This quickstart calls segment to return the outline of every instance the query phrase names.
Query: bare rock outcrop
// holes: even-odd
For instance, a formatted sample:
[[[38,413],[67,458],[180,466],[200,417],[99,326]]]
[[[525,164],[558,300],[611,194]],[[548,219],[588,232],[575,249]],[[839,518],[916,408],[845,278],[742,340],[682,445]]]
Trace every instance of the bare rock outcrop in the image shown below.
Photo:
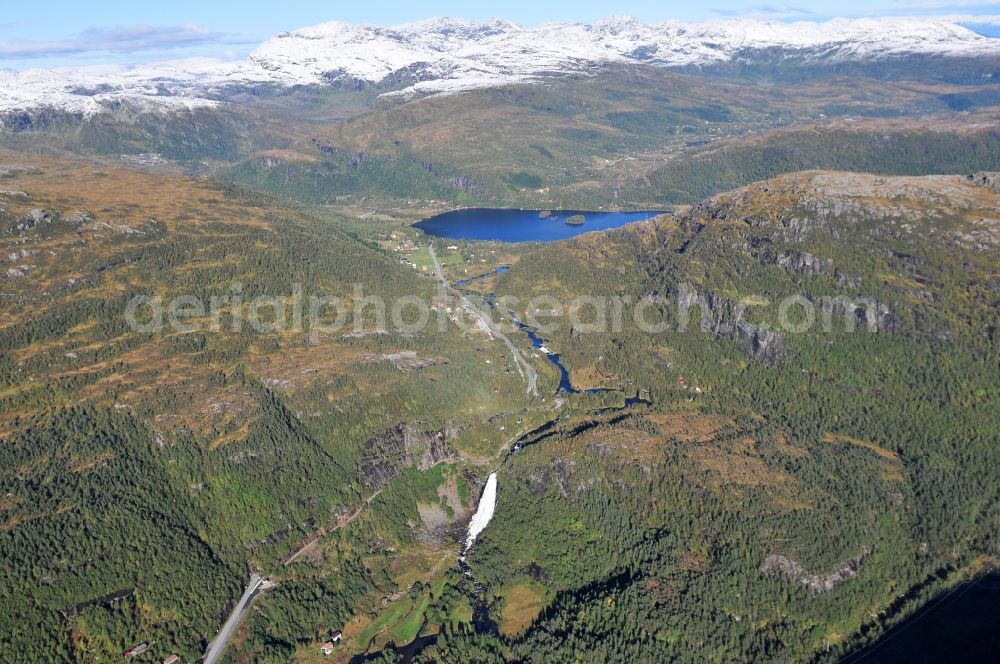
[[[728,337],[736,340],[743,345],[746,352],[751,358],[773,363],[781,360],[785,351],[785,338],[775,331],[748,321],[744,318],[745,311],[737,304],[715,293],[700,293],[690,288],[682,287],[673,294],[677,301],[679,312],[692,316],[696,311],[700,317],[699,323],[703,331],[708,332],[720,337]],[[682,321],[680,325],[686,325],[688,321]]]
[[[457,454],[448,444],[445,430],[422,431],[406,423],[401,423],[366,441],[363,458],[359,469],[361,482],[371,490],[378,490],[403,473],[404,469],[412,467],[424,470],[444,461],[457,458]]]
[[[833,590],[837,587],[860,573],[865,558],[873,551],[866,547],[861,554],[843,563],[832,572],[826,575],[822,575],[810,573],[798,562],[779,554],[770,554],[764,561],[761,567],[762,572],[775,576],[782,576],[790,581],[805,586],[811,595],[816,596]]]
[[[975,184],[990,188],[1000,194],[1000,172],[993,172],[981,171],[968,176],[968,179]]]

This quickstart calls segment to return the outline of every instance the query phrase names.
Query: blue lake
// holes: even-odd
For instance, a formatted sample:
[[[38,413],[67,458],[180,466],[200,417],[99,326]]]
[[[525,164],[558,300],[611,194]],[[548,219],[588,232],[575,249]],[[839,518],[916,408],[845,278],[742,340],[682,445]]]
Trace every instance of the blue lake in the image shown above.
[[[571,238],[584,233],[620,227],[628,223],[645,220],[663,212],[657,211],[620,212],[557,210],[546,218],[540,218],[540,210],[473,208],[446,212],[418,222],[415,227],[432,236],[468,240],[495,240],[515,243],[520,242],[549,242]],[[584,224],[570,224],[566,220],[575,215],[582,215],[585,219]]]

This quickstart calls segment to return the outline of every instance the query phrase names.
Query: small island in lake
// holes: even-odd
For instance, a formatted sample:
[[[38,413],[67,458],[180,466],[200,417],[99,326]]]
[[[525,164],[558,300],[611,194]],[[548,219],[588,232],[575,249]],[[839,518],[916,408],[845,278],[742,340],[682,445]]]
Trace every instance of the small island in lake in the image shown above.
[[[549,218],[552,214],[552,212],[548,210],[541,210],[543,211],[539,211],[538,215],[539,219],[545,219]]]
[[[576,214],[569,217],[565,220],[565,223],[571,225],[583,225],[586,220],[585,216],[581,214]]]

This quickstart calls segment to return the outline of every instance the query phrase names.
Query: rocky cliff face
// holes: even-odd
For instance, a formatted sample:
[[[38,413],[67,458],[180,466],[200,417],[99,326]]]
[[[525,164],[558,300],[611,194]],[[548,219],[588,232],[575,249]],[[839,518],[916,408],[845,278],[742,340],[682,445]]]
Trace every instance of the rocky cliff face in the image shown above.
[[[1000,174],[983,172],[970,176],[887,177],[869,174],[816,171],[784,175],[712,197],[677,217],[678,227],[686,236],[678,251],[684,258],[664,271],[674,283],[706,284],[686,293],[669,286],[681,307],[700,317],[702,329],[741,341],[751,357],[773,361],[780,359],[784,343],[780,335],[746,321],[731,294],[752,295],[774,302],[777,296],[799,296],[816,306],[817,314],[852,327],[941,341],[952,339],[954,323],[964,316],[960,313],[943,314],[939,306],[948,286],[941,280],[953,262],[962,261],[969,271],[985,270],[986,278],[975,278],[963,286],[972,300],[990,301],[996,270],[995,255],[1000,243]],[[788,276],[775,275],[774,267]]]
[[[380,489],[393,479],[401,475],[404,469],[413,467],[423,471],[443,461],[457,458],[455,451],[448,445],[445,430],[422,431],[406,423],[400,423],[388,430],[366,441],[363,459],[359,468],[360,480],[365,486],[374,491]]]
[[[785,340],[782,335],[761,325],[754,324],[746,320],[743,309],[736,303],[718,294],[710,292],[703,293],[685,286],[673,293],[681,312],[685,312],[692,317],[698,315],[698,323],[703,331],[738,341],[744,348],[749,357],[774,363],[780,360],[784,352]],[[689,320],[681,324],[690,324],[694,321]]]

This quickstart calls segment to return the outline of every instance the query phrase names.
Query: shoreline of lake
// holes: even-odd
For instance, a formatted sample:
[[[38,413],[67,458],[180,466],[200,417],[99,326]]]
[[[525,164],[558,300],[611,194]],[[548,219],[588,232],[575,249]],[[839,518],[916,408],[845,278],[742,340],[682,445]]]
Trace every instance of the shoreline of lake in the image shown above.
[[[515,243],[530,242],[552,242],[572,238],[584,233],[614,229],[632,223],[649,220],[667,212],[663,210],[611,211],[559,210],[500,208],[459,208],[428,217],[412,225],[430,236],[460,240],[487,241],[499,241]]]

